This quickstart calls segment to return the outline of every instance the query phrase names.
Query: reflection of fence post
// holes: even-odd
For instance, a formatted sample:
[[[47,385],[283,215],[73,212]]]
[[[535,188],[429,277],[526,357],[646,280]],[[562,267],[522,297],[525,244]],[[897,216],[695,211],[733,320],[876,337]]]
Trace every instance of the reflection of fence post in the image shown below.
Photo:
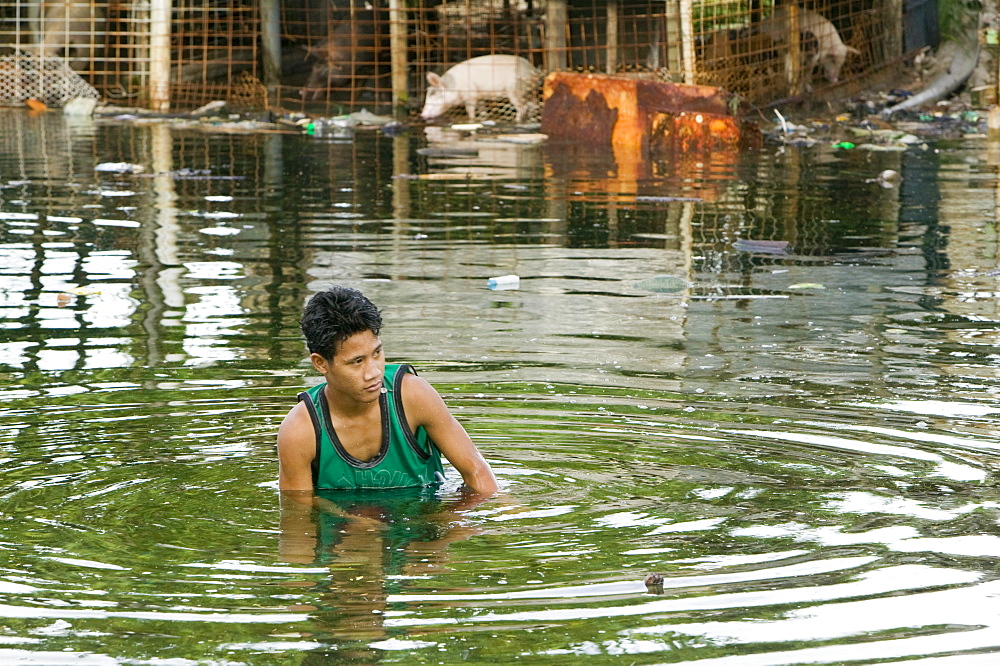
[[[390,56],[392,104],[394,111],[398,112],[399,108],[406,103],[408,98],[407,29],[405,8],[399,0],[389,0]]]
[[[146,268],[139,271],[139,283],[144,299],[141,325],[145,332],[147,353],[143,363],[148,367],[160,366],[164,359],[162,346],[164,314],[169,310],[183,311],[185,303],[179,280],[185,271],[178,257],[178,229],[175,184],[171,175],[173,167],[173,134],[169,125],[158,123],[150,127],[151,149],[150,161],[154,174],[151,184],[154,203],[152,207],[150,224],[142,224],[142,241],[137,253]]]
[[[396,221],[412,218],[412,211],[410,191],[411,183],[408,177],[410,170],[410,145],[408,137],[404,136],[393,137],[393,170],[392,193],[393,216]]]
[[[150,106],[152,110],[162,112],[168,111],[170,106],[169,84],[170,76],[170,43],[171,21],[171,0],[151,0],[150,7],[150,25],[149,30],[150,40],[149,89]]]
[[[694,38],[693,5],[692,0],[679,0],[679,6],[682,60],[683,68],[683,83],[690,84],[695,84],[695,59]]]
[[[619,26],[618,17],[618,0],[610,0],[607,4],[606,51],[606,73],[611,74],[615,74],[617,67],[618,37],[618,30]]]
[[[279,0],[260,0],[259,8],[261,27],[261,40],[264,84],[267,90],[268,103],[277,106],[280,86],[281,70],[281,33]]]
[[[565,70],[567,66],[567,47],[566,32],[568,25],[568,12],[566,0],[546,0],[545,17],[545,67],[547,71]]]

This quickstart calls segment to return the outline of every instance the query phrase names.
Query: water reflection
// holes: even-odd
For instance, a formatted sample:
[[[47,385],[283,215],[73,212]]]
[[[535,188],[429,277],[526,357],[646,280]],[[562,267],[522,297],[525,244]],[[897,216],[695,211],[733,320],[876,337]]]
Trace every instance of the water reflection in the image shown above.
[[[285,583],[291,588],[309,588],[310,603],[289,606],[290,611],[309,611],[317,623],[310,637],[320,640],[321,650],[311,650],[310,657],[333,658],[340,660],[377,660],[379,651],[437,646],[434,641],[402,641],[389,635],[385,626],[391,594],[408,580],[430,578],[448,570],[448,550],[451,545],[479,533],[478,529],[463,521],[462,514],[476,504],[460,497],[443,502],[432,490],[396,490],[376,495],[348,492],[323,492],[313,505],[312,496],[289,493],[282,495],[279,549],[281,560],[290,563],[321,566],[329,576],[317,582]]]
[[[570,147],[415,132],[398,137],[359,133],[350,141],[288,135],[216,136],[160,123],[67,125],[61,116],[6,112],[0,118],[0,439],[5,472],[0,513],[0,616],[6,618],[0,660],[144,661],[151,654],[191,661],[490,661],[583,659],[749,664],[930,659],[955,652],[969,663],[1000,649],[988,609],[997,545],[995,335],[997,168],[980,138],[891,153],[784,148],[698,160],[625,164]],[[306,298],[332,281],[359,287],[385,308],[387,349],[435,384],[492,463],[511,500],[450,508],[451,491],[391,508],[335,501],[325,512],[279,503],[273,445],[277,423],[311,377],[296,322]],[[490,291],[487,277],[519,274],[519,290]],[[886,168],[903,174],[897,189],[867,182]],[[665,576],[663,594],[651,594],[641,581],[651,571]],[[110,162],[143,167],[112,172],[94,168]]]

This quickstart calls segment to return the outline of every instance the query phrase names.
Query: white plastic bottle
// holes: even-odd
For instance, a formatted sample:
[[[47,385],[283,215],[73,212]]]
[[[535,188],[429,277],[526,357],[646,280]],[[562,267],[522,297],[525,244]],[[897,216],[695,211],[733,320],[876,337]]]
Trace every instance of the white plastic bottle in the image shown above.
[[[512,275],[505,275],[496,277],[492,277],[487,280],[487,287],[492,290],[514,290],[519,289],[519,283],[520,279],[518,275]]]

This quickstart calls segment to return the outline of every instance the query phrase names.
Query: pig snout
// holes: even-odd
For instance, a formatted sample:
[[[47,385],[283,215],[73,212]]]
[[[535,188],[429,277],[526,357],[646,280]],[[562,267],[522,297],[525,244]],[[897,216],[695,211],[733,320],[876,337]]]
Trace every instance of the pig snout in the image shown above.
[[[458,96],[439,89],[432,88],[428,90],[424,105],[420,115],[423,119],[428,120],[435,118],[443,114],[445,111],[459,102]]]

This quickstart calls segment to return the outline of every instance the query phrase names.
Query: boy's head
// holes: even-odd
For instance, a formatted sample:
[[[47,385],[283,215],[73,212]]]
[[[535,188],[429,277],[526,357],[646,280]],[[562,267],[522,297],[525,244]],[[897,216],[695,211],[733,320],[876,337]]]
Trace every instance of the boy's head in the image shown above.
[[[336,286],[316,294],[306,304],[300,326],[310,353],[317,353],[329,360],[333,359],[336,353],[338,342],[343,342],[353,335],[369,330],[377,337],[382,326],[382,319],[376,306],[359,291],[345,287]]]

